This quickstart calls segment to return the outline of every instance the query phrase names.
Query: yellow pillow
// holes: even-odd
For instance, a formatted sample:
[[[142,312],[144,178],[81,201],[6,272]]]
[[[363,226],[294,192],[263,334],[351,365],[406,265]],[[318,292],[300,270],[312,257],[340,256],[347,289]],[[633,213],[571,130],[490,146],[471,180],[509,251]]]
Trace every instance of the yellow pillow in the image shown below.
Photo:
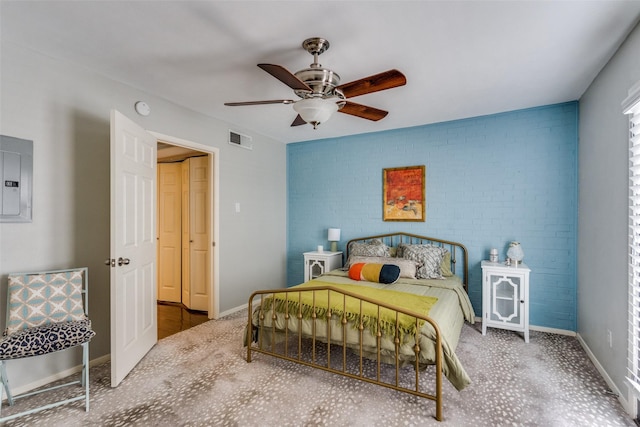
[[[441,270],[442,276],[446,277],[450,277],[454,275],[453,274],[451,270],[451,254],[448,250],[445,254],[441,263]]]

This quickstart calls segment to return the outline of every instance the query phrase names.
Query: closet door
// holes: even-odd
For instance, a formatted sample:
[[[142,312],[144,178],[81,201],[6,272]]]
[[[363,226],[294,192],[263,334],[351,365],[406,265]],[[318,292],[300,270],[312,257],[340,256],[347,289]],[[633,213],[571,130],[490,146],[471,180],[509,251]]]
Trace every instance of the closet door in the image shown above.
[[[158,165],[158,241],[158,300],[178,303],[181,302],[181,268],[182,238],[181,219],[182,213],[181,188],[181,163],[163,163]]]
[[[182,302],[187,308],[191,308],[190,285],[190,249],[191,245],[190,228],[190,183],[190,165],[191,159],[187,159],[181,163],[181,169],[182,179],[181,184],[182,206],[182,269]]]
[[[210,271],[210,229],[209,170],[209,163],[208,156],[190,158],[189,187],[189,204],[190,216],[189,220],[190,236],[190,309],[208,311],[208,295]]]

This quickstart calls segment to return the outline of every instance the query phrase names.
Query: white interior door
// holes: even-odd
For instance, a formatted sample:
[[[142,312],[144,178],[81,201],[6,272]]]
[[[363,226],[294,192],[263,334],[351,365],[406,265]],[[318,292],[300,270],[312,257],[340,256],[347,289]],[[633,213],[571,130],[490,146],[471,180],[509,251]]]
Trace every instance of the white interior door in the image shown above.
[[[112,110],[111,115],[111,276],[110,284],[111,348],[111,386],[116,387],[135,366],[157,341],[156,276],[156,248],[155,227],[156,191],[155,182],[156,172],[157,142],[155,137],[117,111]]]

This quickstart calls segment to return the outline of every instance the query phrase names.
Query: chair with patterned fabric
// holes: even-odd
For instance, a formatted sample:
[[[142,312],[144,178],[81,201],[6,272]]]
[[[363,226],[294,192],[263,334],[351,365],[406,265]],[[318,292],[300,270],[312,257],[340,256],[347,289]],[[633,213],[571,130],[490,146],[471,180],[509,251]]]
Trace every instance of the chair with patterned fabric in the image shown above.
[[[20,273],[10,274],[8,280],[7,317],[6,328],[0,342],[0,375],[2,382],[0,389],[0,423],[22,416],[72,402],[84,400],[85,411],[89,412],[89,342],[95,333],[91,328],[91,323],[87,315],[88,311],[87,296],[88,268],[76,268],[74,269],[29,273]],[[82,370],[80,379],[63,384],[51,386],[14,396],[11,393],[7,376],[6,363],[10,360],[34,357],[68,349],[82,345]],[[68,398],[67,394],[63,399],[2,417],[2,392],[6,391],[8,404],[13,406],[14,400],[71,385],[79,385],[83,394]]]

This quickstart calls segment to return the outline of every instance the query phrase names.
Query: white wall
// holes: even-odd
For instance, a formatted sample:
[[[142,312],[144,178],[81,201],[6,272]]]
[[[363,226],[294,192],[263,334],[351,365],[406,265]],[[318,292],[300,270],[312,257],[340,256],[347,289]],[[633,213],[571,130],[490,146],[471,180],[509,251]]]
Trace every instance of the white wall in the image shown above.
[[[640,77],[640,26],[635,29],[594,81],[580,100],[579,151],[579,215],[578,238],[578,333],[586,344],[617,389],[627,398],[626,373],[627,359],[628,250],[628,118],[622,114],[621,102],[627,97],[627,91]],[[612,348],[608,343],[607,330],[612,332]]]
[[[284,286],[286,281],[285,249],[286,241],[286,156],[284,144],[250,132],[237,125],[232,125],[191,111],[162,99],[100,76],[88,70],[3,42],[0,81],[0,134],[34,140],[33,223],[0,223],[0,319],[5,317],[7,273],[79,266],[89,266],[90,288],[90,316],[97,334],[91,345],[91,359],[109,354],[109,268],[102,263],[109,255],[109,218],[110,178],[109,154],[110,110],[116,108],[146,129],[219,149],[219,211],[220,239],[217,245],[220,252],[220,312],[226,311],[246,303],[250,293],[257,289]],[[36,368],[27,370],[23,361],[9,363],[9,375],[15,387],[32,383],[37,378],[75,366],[56,354],[44,357]],[[253,136],[253,149],[249,151],[227,144],[228,128]],[[137,115],[132,108],[137,100],[146,100],[152,108],[152,114],[145,118]],[[241,213],[235,213],[235,202],[241,203]]]

